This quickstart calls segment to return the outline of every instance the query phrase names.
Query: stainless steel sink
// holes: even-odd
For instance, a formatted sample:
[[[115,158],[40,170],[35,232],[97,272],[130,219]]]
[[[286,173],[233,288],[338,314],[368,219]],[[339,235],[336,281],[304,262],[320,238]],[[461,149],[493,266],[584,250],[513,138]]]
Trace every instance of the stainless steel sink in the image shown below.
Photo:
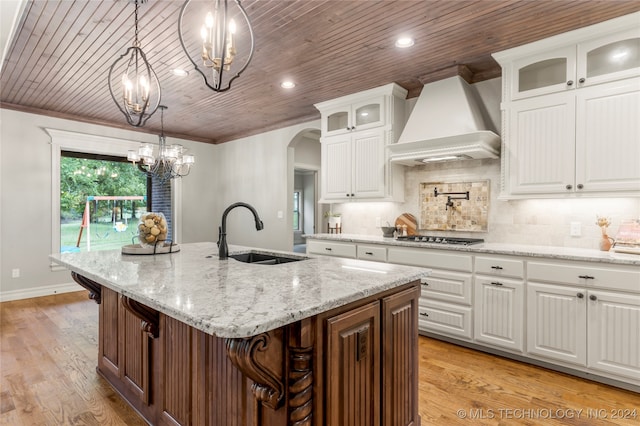
[[[232,258],[241,262],[247,263],[267,265],[273,265],[294,262],[308,259],[304,257],[292,257],[282,256],[252,252],[247,253],[235,254],[230,254],[228,257]]]

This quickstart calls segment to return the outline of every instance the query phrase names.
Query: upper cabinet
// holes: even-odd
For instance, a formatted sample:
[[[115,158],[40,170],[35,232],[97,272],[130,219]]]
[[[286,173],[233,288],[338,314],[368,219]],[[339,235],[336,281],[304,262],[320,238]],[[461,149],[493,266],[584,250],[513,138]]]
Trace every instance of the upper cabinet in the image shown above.
[[[502,140],[501,199],[531,198],[548,198],[572,196],[640,196],[640,129],[637,118],[640,114],[640,28],[637,24],[640,20],[640,12],[494,54],[503,71],[503,101],[501,106],[503,119]]]
[[[387,145],[395,143],[401,132],[404,124],[404,108],[407,91],[393,83],[381,87],[350,95],[315,105],[321,114],[321,195],[320,202],[371,201],[404,201],[404,171],[401,166],[390,163]]]
[[[322,135],[327,136],[341,134],[356,131],[364,130],[385,125],[386,120],[385,111],[385,99],[382,95],[374,98],[343,105],[327,110],[322,113]]]
[[[511,100],[514,100],[551,93],[571,90],[635,76],[640,70],[640,28],[624,31],[541,53],[527,56],[512,61],[509,65],[509,71],[513,77],[510,88]]]

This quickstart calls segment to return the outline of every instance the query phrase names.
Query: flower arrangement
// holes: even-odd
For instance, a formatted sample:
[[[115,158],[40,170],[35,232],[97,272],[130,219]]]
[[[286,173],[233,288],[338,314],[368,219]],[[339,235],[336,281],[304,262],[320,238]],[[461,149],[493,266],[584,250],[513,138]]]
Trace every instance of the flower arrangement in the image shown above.
[[[604,216],[596,215],[596,222],[595,224],[601,228],[602,236],[599,245],[600,250],[605,251],[609,251],[614,241],[615,240],[607,235],[607,229],[611,224],[611,218]]]
[[[603,216],[597,215],[596,216],[597,219],[595,224],[601,228],[602,234],[603,236],[607,236],[607,229],[611,224],[611,218]]]

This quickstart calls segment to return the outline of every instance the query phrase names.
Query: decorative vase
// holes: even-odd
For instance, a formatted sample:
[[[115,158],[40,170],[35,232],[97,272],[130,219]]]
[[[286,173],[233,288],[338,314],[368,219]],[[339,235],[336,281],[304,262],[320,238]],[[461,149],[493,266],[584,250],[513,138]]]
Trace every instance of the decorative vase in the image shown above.
[[[601,251],[609,251],[611,248],[614,241],[614,239],[610,237],[605,233],[603,228],[603,234],[599,244],[599,247]]]

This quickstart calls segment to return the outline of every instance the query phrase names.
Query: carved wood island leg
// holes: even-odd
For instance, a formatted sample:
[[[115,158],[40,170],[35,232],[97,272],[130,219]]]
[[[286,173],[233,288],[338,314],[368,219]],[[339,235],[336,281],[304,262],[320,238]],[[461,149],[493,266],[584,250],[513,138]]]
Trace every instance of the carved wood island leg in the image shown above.
[[[347,413],[377,413],[372,418],[380,419],[376,425],[393,426],[418,425],[417,406],[417,357],[417,306],[419,283],[413,282],[399,288],[268,332],[245,338],[221,338],[207,334],[86,278],[74,273],[74,280],[90,291],[90,297],[100,304],[98,371],[130,405],[152,425],[263,426],[347,426],[361,424],[362,418],[345,416],[336,424],[326,412],[327,407],[339,407]],[[358,390],[357,371],[367,371],[382,387],[399,386],[392,393],[376,391],[369,398],[351,400],[357,406],[350,406],[344,390],[332,395],[328,385],[333,379],[325,376],[336,368],[341,371],[339,381],[353,381],[340,387],[349,392]],[[371,340],[362,340],[358,318],[349,313],[361,311],[364,305],[382,326],[369,329]],[[329,323],[334,324],[337,346],[361,341],[361,345],[342,347],[336,359],[325,347]],[[340,337],[340,318],[350,318],[344,336]],[[402,407],[387,407],[391,403]],[[380,342],[377,348],[372,342]]]

